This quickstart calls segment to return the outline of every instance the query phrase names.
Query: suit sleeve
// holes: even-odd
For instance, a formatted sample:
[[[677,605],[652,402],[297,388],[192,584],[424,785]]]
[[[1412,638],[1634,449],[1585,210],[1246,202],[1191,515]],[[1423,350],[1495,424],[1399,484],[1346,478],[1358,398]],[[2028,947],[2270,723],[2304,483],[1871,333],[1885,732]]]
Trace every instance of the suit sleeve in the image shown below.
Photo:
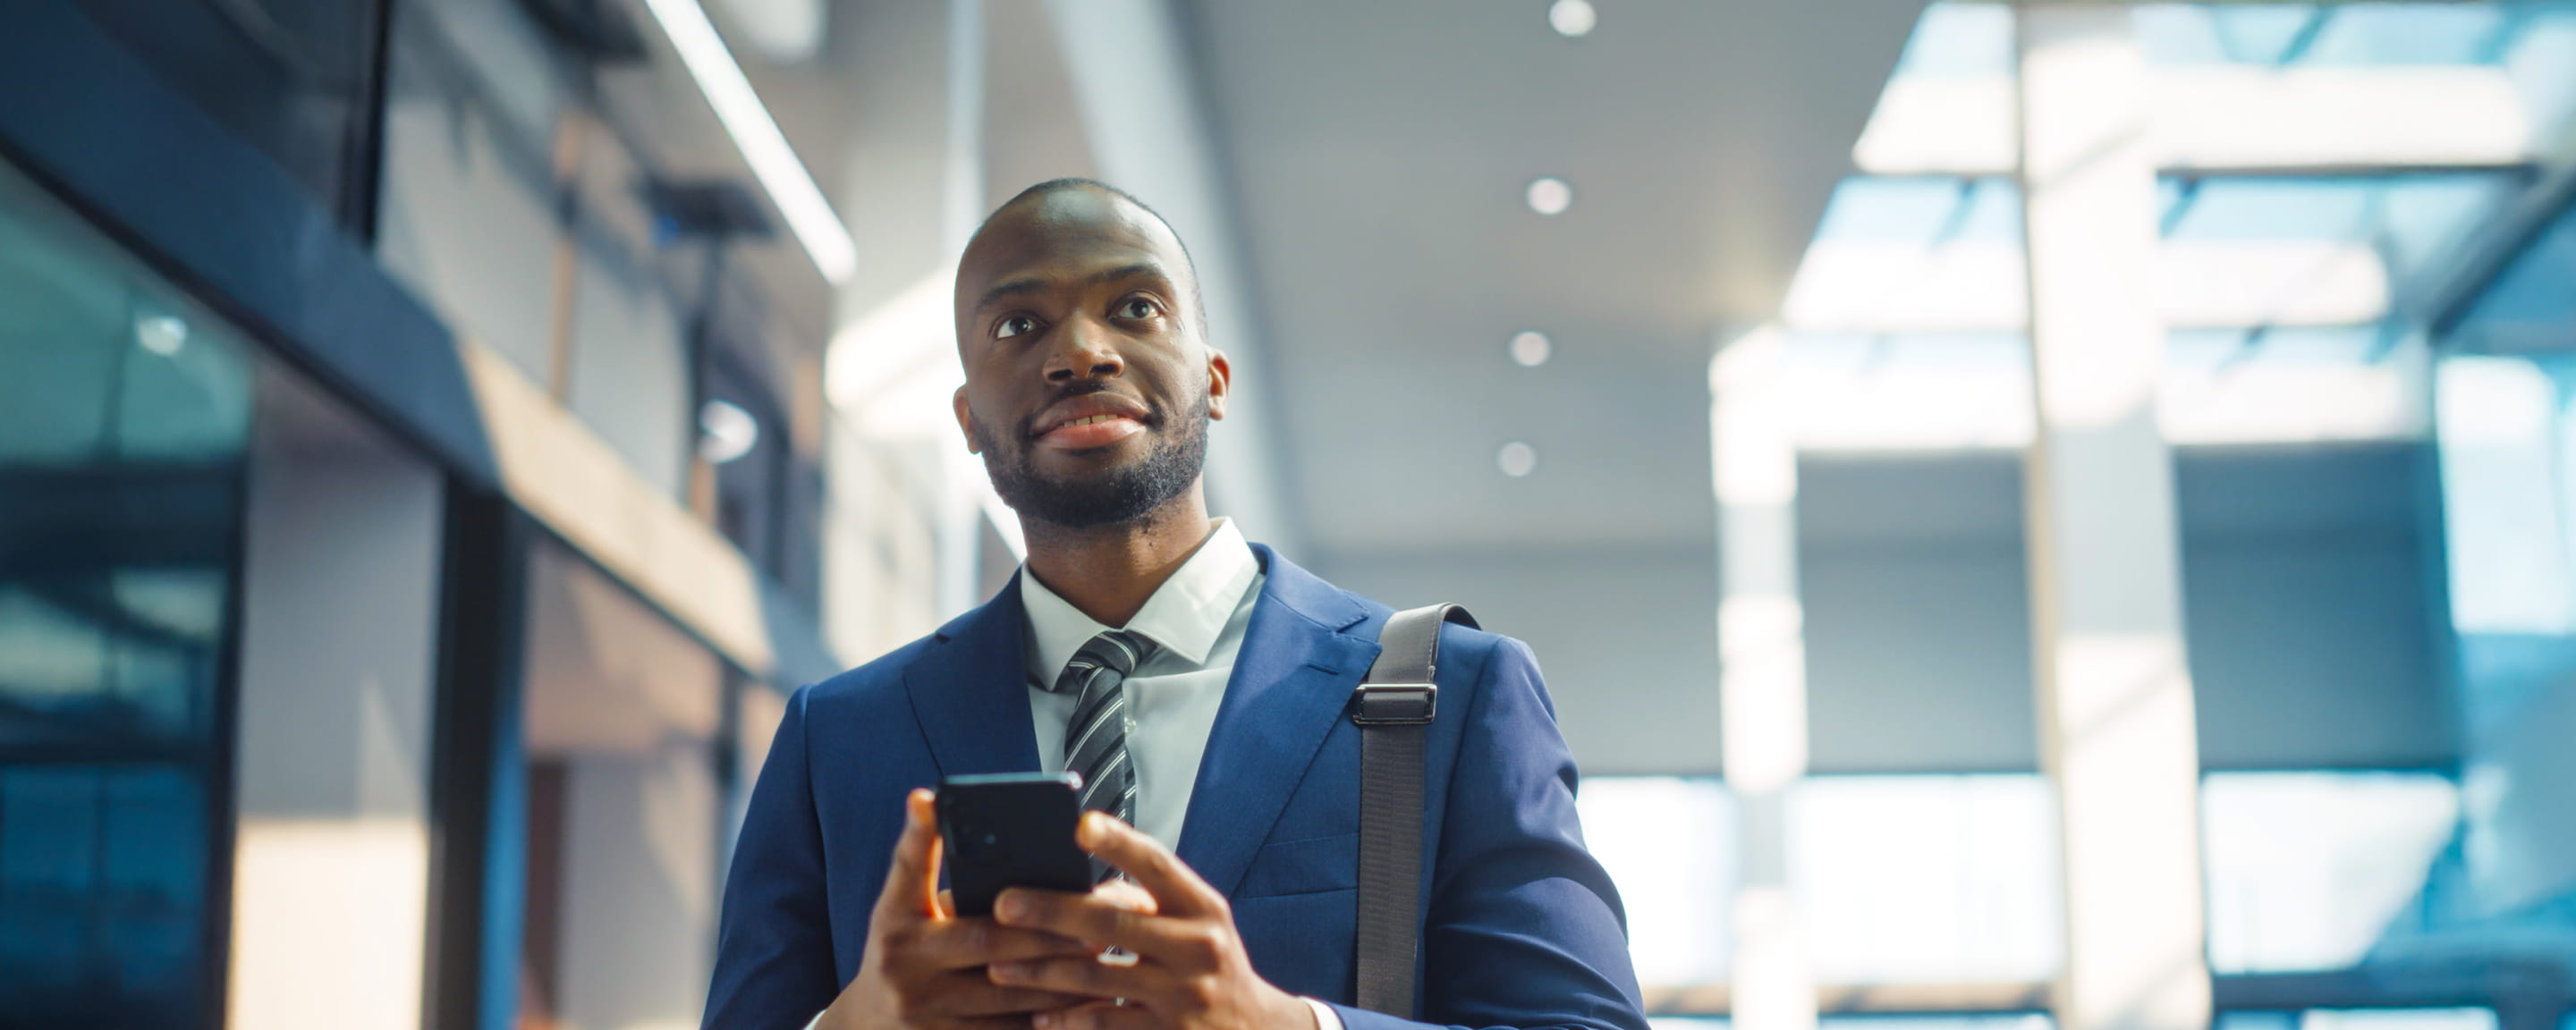
[[[726,880],[713,977],[703,1025],[710,1030],[796,1030],[807,1025],[836,996],[838,981],[829,931],[824,854],[809,772],[805,722],[810,686],[791,698],[753,790]]]
[[[1647,1023],[1628,951],[1622,906],[1613,883],[1583,844],[1575,802],[1577,774],[1530,650],[1518,641],[1503,637],[1491,650],[1472,696],[1451,781],[1423,937],[1422,1014],[1435,1022],[1464,1027],[1643,1029]],[[1349,1030],[1387,1030],[1420,1025],[1361,1010],[1337,1007]]]

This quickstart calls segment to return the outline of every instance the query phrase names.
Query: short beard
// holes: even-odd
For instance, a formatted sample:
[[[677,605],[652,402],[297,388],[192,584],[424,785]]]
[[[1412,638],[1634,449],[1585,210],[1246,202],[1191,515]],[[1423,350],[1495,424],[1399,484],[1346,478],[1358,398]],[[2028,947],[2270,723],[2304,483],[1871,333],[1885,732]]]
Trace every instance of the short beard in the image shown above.
[[[1044,477],[1035,467],[1032,447],[1024,441],[1006,449],[980,419],[974,421],[976,440],[997,495],[1023,518],[1076,530],[1140,522],[1197,483],[1203,470],[1210,407],[1205,394],[1173,426],[1173,435],[1159,442],[1142,459],[1075,481]]]

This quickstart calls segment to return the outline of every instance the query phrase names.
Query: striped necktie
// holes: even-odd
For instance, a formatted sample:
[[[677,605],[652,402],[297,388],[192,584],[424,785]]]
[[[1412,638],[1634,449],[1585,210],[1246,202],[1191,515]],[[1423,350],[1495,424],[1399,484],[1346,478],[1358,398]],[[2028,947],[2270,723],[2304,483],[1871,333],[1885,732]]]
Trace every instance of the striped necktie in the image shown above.
[[[1050,690],[1077,697],[1074,712],[1066,727],[1063,768],[1081,775],[1080,799],[1083,809],[1102,811],[1133,825],[1137,783],[1126,739],[1127,715],[1123,681],[1154,648],[1152,640],[1131,632],[1114,630],[1100,633],[1084,644],[1063,670]],[[1094,859],[1095,879],[1105,879],[1110,869]]]

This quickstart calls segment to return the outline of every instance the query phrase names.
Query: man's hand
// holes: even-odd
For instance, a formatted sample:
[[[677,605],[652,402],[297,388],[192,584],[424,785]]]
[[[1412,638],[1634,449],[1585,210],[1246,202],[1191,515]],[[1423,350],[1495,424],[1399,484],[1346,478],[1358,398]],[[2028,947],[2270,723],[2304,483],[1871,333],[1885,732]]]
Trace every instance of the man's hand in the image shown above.
[[[998,985],[985,974],[989,963],[1034,960],[1096,961],[1095,952],[1074,939],[1038,929],[1002,926],[989,919],[946,918],[936,895],[938,850],[930,790],[914,790],[907,800],[907,820],[871,921],[857,975],[821,1017],[815,1030],[896,1030],[900,1028],[960,1027],[987,1030],[1028,1026],[1028,1014],[1082,1004],[1088,998],[1031,987]],[[1061,895],[1115,911],[1139,906],[1136,901],[1096,894],[1090,897]]]
[[[1094,1001],[1076,1008],[1036,1013],[1036,1030],[1119,1030],[1123,1028],[1188,1028],[1192,1030],[1316,1030],[1315,1010],[1260,978],[1245,951],[1225,898],[1159,843],[1114,818],[1094,812],[1084,815],[1076,840],[1087,851],[1129,875],[1153,898],[1157,912],[1138,911],[1102,894],[1083,896],[1017,889],[1004,892],[995,908],[1001,926],[1075,939],[1094,946],[1115,946],[1135,956],[1133,963],[1108,964],[1089,956],[1036,956],[992,963],[988,971],[996,986],[1079,995]]]

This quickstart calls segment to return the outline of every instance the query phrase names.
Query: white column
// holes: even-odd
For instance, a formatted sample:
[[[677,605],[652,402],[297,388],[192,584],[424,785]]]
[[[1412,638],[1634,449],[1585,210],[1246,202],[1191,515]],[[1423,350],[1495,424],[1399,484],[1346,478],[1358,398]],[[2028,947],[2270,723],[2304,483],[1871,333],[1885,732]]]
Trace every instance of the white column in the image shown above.
[[[1777,327],[1766,325],[1725,342],[1711,366],[1713,480],[1718,501],[1720,586],[1718,611],[1723,773],[1738,804],[1744,875],[1734,911],[1736,938],[1731,1006],[1734,1024],[1744,1030],[1814,1030],[1818,1000],[1808,960],[1800,911],[1787,864],[1786,795],[1807,768],[1806,670],[1797,567],[1795,443],[1776,383],[1782,340]]]
[[[2199,848],[2197,755],[2192,692],[2183,640],[2177,531],[2170,456],[2154,416],[2164,332],[2155,310],[2157,222],[2144,64],[2124,5],[2052,2],[2019,8],[2022,153],[2038,429],[2027,462],[2028,544],[2041,756],[2057,795],[2064,875],[2066,955],[2054,1002],[2061,1030],[2205,1030],[2211,1017]]]
[[[236,829],[227,1025],[239,1028],[310,1027],[398,1030],[420,1026],[429,872],[428,786],[442,504],[441,482],[434,468],[331,410],[328,402],[269,376],[260,391],[262,429],[250,463],[237,750]]]

